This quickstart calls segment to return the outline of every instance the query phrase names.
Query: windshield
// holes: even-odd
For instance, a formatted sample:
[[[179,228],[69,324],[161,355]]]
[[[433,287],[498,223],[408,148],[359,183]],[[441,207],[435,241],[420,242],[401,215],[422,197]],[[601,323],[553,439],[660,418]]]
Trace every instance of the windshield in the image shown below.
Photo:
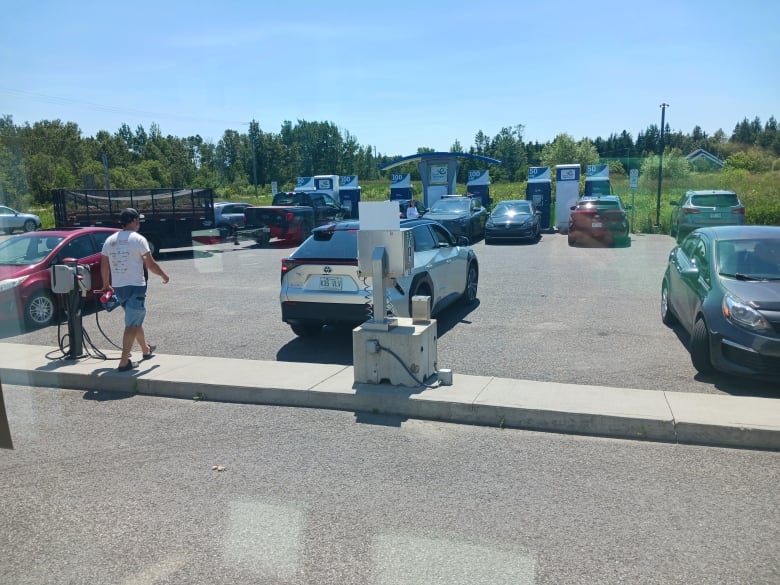
[[[780,240],[767,238],[765,239],[735,240],[718,241],[716,248],[717,259],[720,275],[743,279],[760,280],[773,280],[780,279]]]
[[[470,203],[468,200],[458,199],[440,199],[431,206],[430,212],[445,213],[469,213]]]
[[[522,202],[514,202],[510,203],[504,202],[497,205],[493,212],[493,216],[500,216],[509,215],[511,216],[521,214],[531,214],[532,212],[530,203],[520,201]]]
[[[0,265],[14,265],[23,266],[37,263],[43,260],[63,239],[61,236],[18,236],[0,243]]]
[[[696,195],[691,198],[692,205],[703,207],[732,207],[739,206],[739,200],[735,194],[708,194],[706,195]]]

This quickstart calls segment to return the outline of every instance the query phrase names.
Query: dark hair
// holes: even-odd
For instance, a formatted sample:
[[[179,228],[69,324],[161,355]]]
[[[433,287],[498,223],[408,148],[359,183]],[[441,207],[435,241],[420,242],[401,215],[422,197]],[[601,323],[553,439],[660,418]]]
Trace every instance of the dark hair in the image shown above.
[[[120,217],[120,225],[123,227],[127,225],[136,219],[140,217],[138,211],[132,208],[126,208],[121,212]]]

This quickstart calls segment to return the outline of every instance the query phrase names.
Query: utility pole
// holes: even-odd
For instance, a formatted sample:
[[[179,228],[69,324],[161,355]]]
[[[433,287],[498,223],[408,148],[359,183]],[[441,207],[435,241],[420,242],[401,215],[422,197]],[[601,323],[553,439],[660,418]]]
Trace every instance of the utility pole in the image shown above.
[[[259,196],[258,195],[257,177],[256,152],[255,139],[253,135],[252,140],[253,162],[253,169],[254,187],[255,197]]]
[[[658,174],[657,208],[656,211],[656,228],[660,229],[660,207],[662,184],[662,168],[664,149],[664,137],[665,115],[665,109],[670,105],[666,103],[663,103],[659,106],[662,110],[660,136],[660,150]]]
[[[106,190],[110,191],[110,183],[107,154],[104,151],[102,154],[102,160],[104,168],[105,182],[105,186]]]

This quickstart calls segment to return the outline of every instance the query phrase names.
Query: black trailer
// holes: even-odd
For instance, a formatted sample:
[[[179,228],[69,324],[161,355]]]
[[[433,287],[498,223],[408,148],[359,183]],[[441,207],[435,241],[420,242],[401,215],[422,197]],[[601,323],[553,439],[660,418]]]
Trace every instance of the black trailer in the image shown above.
[[[187,189],[79,190],[56,189],[52,191],[56,227],[100,226],[105,227],[120,227],[119,218],[121,211],[126,208],[135,208],[141,215],[139,233],[145,236],[156,258],[161,249],[187,247],[200,244],[218,243],[221,238],[214,220],[214,194],[211,188]]]

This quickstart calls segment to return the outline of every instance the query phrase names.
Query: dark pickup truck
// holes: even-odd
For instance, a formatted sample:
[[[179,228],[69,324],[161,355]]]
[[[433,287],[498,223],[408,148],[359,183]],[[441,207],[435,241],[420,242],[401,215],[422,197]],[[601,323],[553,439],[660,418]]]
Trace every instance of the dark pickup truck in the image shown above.
[[[280,192],[273,196],[272,206],[251,206],[244,209],[245,227],[239,230],[237,235],[243,238],[253,239],[263,246],[272,238],[301,243],[307,238],[314,227],[336,221],[350,218],[350,209],[342,205],[326,193],[311,191],[313,192]]]

